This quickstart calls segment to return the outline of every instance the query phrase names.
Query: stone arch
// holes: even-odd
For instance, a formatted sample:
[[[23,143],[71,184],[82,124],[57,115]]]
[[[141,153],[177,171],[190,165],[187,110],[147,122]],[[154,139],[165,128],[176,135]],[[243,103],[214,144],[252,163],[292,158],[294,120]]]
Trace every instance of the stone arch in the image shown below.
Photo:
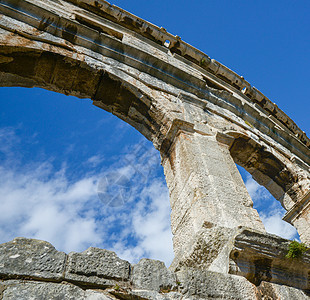
[[[279,201],[286,210],[289,210],[297,200],[304,192],[298,188],[298,183],[302,181],[303,178],[294,170],[294,166],[289,162],[285,161],[285,158],[262,143],[253,139],[246,135],[233,133],[235,137],[230,147],[230,152],[235,162],[242,167],[247,170],[258,183],[263,186]]]
[[[40,87],[84,98],[91,98],[95,105],[111,112],[136,128],[160,150],[170,193],[175,252],[179,257],[188,251],[193,244],[188,236],[196,237],[201,230],[208,232],[206,240],[211,243],[212,236],[234,231],[239,225],[265,231],[234,163],[234,159],[242,165],[281,201],[288,212],[286,219],[297,227],[303,241],[310,242],[310,234],[305,225],[310,223],[310,177],[309,173],[310,159],[310,141],[291,119],[264,95],[243,78],[215,60],[160,28],[136,17],[104,1],[74,0],[43,1],[39,0],[17,1],[4,0],[0,5],[3,14],[0,19],[0,85],[8,86]]]
[[[295,156],[288,157],[279,151],[276,151],[265,143],[261,141],[253,139],[249,135],[233,132],[227,134],[234,139],[230,143],[230,152],[235,162],[247,170],[252,176],[255,181],[266,188],[276,200],[278,200],[287,212],[283,219],[295,226],[300,234],[308,235],[307,230],[299,225],[300,219],[302,216],[302,210],[307,206],[309,190],[309,170],[308,166]]]
[[[107,111],[112,113],[134,127],[156,145],[158,140],[163,139],[159,136],[163,126],[165,127],[169,121],[165,119],[165,111],[157,106],[153,96],[138,86],[134,86],[129,79],[125,80],[121,76],[117,76],[117,70],[107,71],[105,66],[94,66],[83,60],[83,56],[74,57],[71,53],[59,53],[52,51],[44,51],[25,46],[23,47],[7,46],[9,47],[2,47],[1,62],[1,79],[0,86],[38,87],[68,95],[76,96],[80,98],[88,98],[92,99],[95,105]]]

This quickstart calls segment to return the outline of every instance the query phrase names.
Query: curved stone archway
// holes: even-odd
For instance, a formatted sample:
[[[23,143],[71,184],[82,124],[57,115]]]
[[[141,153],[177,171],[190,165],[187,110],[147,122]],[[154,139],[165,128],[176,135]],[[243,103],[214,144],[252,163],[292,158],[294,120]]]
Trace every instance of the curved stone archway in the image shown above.
[[[218,262],[229,238],[224,234],[234,235],[236,228],[243,226],[264,232],[264,227],[260,219],[236,167],[235,161],[250,172],[255,180],[266,187],[288,212],[284,218],[296,227],[303,242],[309,243],[310,204],[310,141],[294,122],[263,94],[234,72],[183,41],[179,38],[104,1],[80,0],[55,1],[28,0],[24,1],[5,0],[0,3],[0,86],[10,86],[39,87],[82,98],[91,98],[96,106],[111,112],[133,126],[149,139],[160,152],[169,190],[172,210],[172,231],[174,235],[174,250],[178,261],[182,259],[190,252],[201,235],[211,248],[215,236],[223,236],[217,243],[215,252],[208,257],[210,269],[223,271],[229,267],[218,266]]]
[[[20,47],[19,43],[24,41],[18,40],[16,45],[11,45],[4,51],[14,58],[11,62],[3,62],[1,66],[1,86],[8,86],[37,87],[43,88],[68,95],[92,99],[96,105],[114,114],[134,127],[149,139],[154,141],[157,139],[161,129],[160,124],[156,124],[157,119],[154,115],[164,117],[164,112],[161,108],[157,108],[152,95],[147,93],[138,87],[133,85],[129,80],[120,77],[116,74],[117,70],[116,68],[110,72],[105,70],[110,66],[104,65],[92,65],[84,61],[84,56],[73,57],[71,52],[60,53],[55,49],[49,49],[57,51],[41,51],[34,47]],[[2,56],[3,61],[6,56]]]

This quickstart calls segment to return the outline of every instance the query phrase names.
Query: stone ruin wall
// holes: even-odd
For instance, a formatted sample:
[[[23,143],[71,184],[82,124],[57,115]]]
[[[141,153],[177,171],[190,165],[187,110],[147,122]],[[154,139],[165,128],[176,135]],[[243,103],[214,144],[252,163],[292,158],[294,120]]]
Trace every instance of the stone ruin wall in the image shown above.
[[[255,285],[242,276],[212,272],[191,267],[187,267],[175,272],[167,269],[162,261],[143,259],[137,264],[132,265],[128,262],[117,257],[115,253],[110,251],[96,248],[90,248],[81,253],[72,252],[67,254],[58,251],[50,244],[44,241],[21,238],[17,238],[10,242],[0,245],[0,299],[7,300],[23,299],[28,300],[38,299],[42,300],[61,299],[71,300],[82,299],[94,300],[131,299],[141,300],[148,299],[156,300],[183,299],[245,299],[249,300],[260,299],[309,299],[306,293],[299,289],[281,284],[281,279],[279,275],[278,283],[272,283],[264,280]],[[282,259],[287,247],[288,241],[281,240],[276,259]],[[309,267],[310,254],[306,254],[300,262],[300,268]],[[291,274],[291,279],[302,284],[303,279],[301,275]],[[268,281],[268,271],[260,269],[261,276]],[[270,241],[276,239],[276,236],[268,235]],[[277,269],[276,273],[281,274],[281,269]]]
[[[275,104],[243,78],[218,62],[175,36],[105,1],[81,0],[1,0],[0,7],[0,86],[40,87],[68,95],[92,99],[95,105],[114,114],[134,127],[150,140],[160,152],[170,196],[171,210],[171,223],[175,256],[169,272],[161,265],[165,273],[163,287],[168,287],[173,276],[180,283],[164,292],[152,285],[145,287],[141,282],[153,282],[161,271],[153,271],[152,267],[156,262],[148,261],[151,270],[146,280],[135,280],[135,272],[143,268],[129,266],[126,279],[120,281],[128,291],[123,295],[112,291],[114,284],[93,284],[107,297],[160,299],[164,297],[199,298],[217,297],[239,299],[250,299],[279,296],[287,300],[281,293],[297,293],[302,298],[309,289],[309,258],[307,253],[299,262],[285,259],[289,241],[267,234],[237,169],[236,163],[245,168],[257,182],[266,187],[288,212],[283,219],[295,226],[303,242],[310,244],[310,141],[304,132]],[[87,270],[76,271],[83,279],[71,279],[69,263],[70,255],[62,254],[66,261],[59,266],[62,275],[42,275],[39,266],[29,274],[26,268],[20,275],[10,262],[26,255],[21,252],[0,258],[0,269],[4,299],[8,299],[11,290],[20,288],[21,283],[32,286],[39,283],[48,289],[50,284],[61,289],[80,288],[81,297],[95,297],[91,280],[118,278],[116,274],[108,275],[94,265],[86,266]],[[1,246],[6,247],[26,243],[33,256],[40,242],[20,239]],[[134,296],[131,291],[141,289],[152,291],[148,296]],[[91,248],[89,256],[101,261],[92,251],[99,252]],[[26,261],[20,263],[21,270],[27,266]],[[104,258],[102,268],[108,268]],[[119,260],[108,260],[112,265]]]

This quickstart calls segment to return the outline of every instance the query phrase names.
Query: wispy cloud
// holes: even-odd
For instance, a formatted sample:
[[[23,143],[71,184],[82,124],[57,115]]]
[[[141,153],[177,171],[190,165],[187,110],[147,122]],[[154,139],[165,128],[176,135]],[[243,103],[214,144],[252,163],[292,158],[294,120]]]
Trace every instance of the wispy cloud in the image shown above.
[[[286,211],[277,200],[273,198],[271,194],[262,186],[260,186],[249,174],[245,180],[245,184],[250,195],[254,202],[254,206],[258,211],[259,214],[262,221],[265,226],[267,232],[289,239],[298,239],[298,234],[296,230],[293,226],[286,222],[282,220],[282,218]]]
[[[48,163],[37,164],[32,170],[21,168],[16,169],[0,168],[0,178],[1,176],[0,189],[1,199],[0,240],[3,242],[11,239],[18,235],[46,240],[54,244],[57,248],[65,251],[78,250],[82,250],[94,241],[95,246],[102,242],[102,234],[95,218],[96,213],[95,206],[99,204],[96,195],[96,177],[86,177],[74,182],[70,183],[64,174],[66,172],[57,172],[53,174],[53,167]],[[74,234],[76,238],[72,238]]]
[[[266,213],[261,213],[261,218],[264,224],[267,231],[268,232],[272,233],[287,239],[299,239],[296,230],[293,226],[286,222],[282,220],[282,218],[284,214],[282,209],[274,209],[273,211]]]
[[[167,188],[162,175],[158,175],[159,165],[159,154],[147,143],[138,144],[128,151],[129,154],[121,156],[117,163],[102,171],[95,173],[87,170],[101,163],[104,157],[96,155],[89,158],[84,162],[85,172],[78,178],[72,178],[67,174],[72,174],[75,170],[69,170],[71,166],[64,162],[60,169],[56,169],[52,161],[28,161],[26,165],[16,154],[16,148],[21,148],[21,140],[13,128],[2,128],[0,132],[0,145],[5,145],[0,150],[2,156],[0,170],[0,203],[1,207],[0,230],[0,242],[6,242],[17,236],[22,236],[50,241],[58,249],[66,252],[75,251],[82,251],[91,246],[115,250],[119,256],[132,262],[137,262],[140,258],[145,257],[163,260],[168,266],[173,258],[170,224],[170,212]],[[114,207],[100,200],[97,194],[98,183],[111,174],[122,174],[125,178],[130,189],[124,196],[124,204],[119,207]],[[107,188],[106,193],[112,193]]]
[[[3,128],[0,128],[0,142],[1,140],[0,147],[0,158],[5,156],[7,159],[12,158],[11,156],[13,155],[12,150],[14,150],[14,146],[19,143],[19,136],[18,138],[15,134],[15,129],[11,127],[7,127]]]
[[[168,191],[166,185],[160,180],[154,180],[151,184],[144,187],[140,195],[140,201],[137,205],[133,215],[133,219],[132,228],[138,240],[137,246],[130,252],[124,251],[127,247],[123,247],[121,243],[117,244],[117,250],[123,252],[123,254],[135,259],[143,252],[145,257],[163,257],[165,262],[169,265],[173,258],[172,245],[172,235],[170,227],[170,208]]]
[[[91,157],[87,159],[86,163],[90,164],[90,166],[95,167],[102,163],[104,160],[105,159],[103,155],[95,155],[91,156]]]

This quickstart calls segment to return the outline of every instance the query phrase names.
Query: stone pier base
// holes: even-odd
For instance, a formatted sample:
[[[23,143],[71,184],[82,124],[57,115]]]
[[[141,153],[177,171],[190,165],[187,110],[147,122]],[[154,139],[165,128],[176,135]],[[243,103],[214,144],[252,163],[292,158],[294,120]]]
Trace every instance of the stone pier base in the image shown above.
[[[199,255],[189,257],[178,264],[177,270],[173,271],[166,268],[163,262],[143,258],[138,264],[134,265],[117,257],[113,252],[92,247],[81,253],[71,253],[67,254],[58,251],[49,243],[42,241],[30,239],[18,238],[10,242],[0,245],[0,299],[4,300],[15,299],[56,299],[86,299],[93,300],[122,299],[225,299],[309,299],[309,286],[308,275],[310,264],[310,253],[305,253],[297,262],[286,258],[288,241],[272,235],[260,233],[242,228],[230,233],[230,248],[225,250],[229,255],[224,262],[230,266],[224,273],[210,271],[210,265],[198,259]],[[204,253],[208,250],[201,245],[200,252]],[[195,254],[199,253],[198,240]],[[224,258],[223,252],[220,257]]]

